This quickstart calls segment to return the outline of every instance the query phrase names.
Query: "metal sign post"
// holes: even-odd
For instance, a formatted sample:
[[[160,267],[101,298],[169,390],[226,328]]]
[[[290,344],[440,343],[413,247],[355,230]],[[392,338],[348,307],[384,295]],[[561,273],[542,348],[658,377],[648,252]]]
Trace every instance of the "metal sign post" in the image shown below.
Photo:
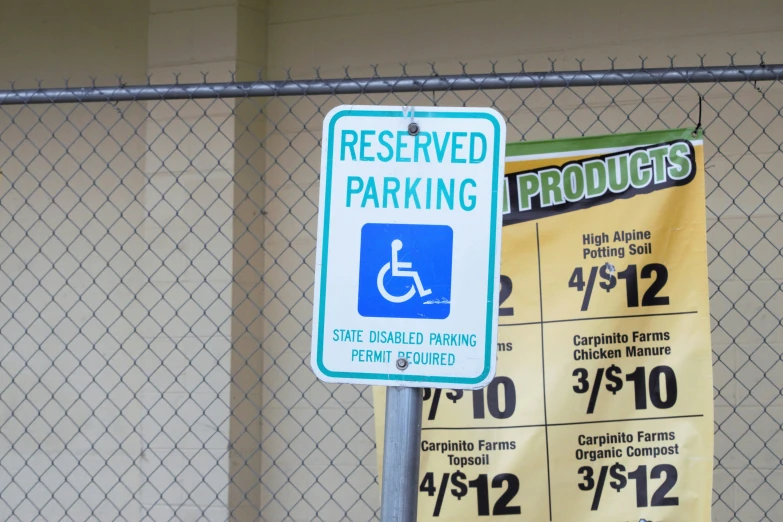
[[[496,363],[500,252],[504,183],[505,120],[493,108],[402,108],[346,105],[333,108],[324,119],[319,204],[318,244],[316,248],[311,367],[319,379],[326,382],[388,386],[381,509],[383,522],[412,522],[416,520],[423,388],[476,389],[485,387],[494,378]]]
[[[415,522],[417,515],[418,484],[420,456],[419,449],[421,438],[422,400],[422,392],[421,388],[387,387],[384,444],[381,510],[381,522]]]

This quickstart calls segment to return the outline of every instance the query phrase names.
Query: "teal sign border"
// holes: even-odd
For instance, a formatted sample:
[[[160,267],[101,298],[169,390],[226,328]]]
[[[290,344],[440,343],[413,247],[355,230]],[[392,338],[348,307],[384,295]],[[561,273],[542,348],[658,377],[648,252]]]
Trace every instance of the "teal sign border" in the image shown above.
[[[358,110],[343,110],[334,115],[329,123],[326,172],[321,182],[326,183],[323,234],[321,241],[321,254],[319,320],[317,336],[317,366],[324,375],[334,378],[363,379],[368,380],[429,382],[464,384],[477,384],[483,381],[489,373],[491,365],[492,345],[492,322],[494,315],[496,248],[498,181],[500,174],[500,146],[506,146],[500,143],[500,124],[491,113],[434,111],[415,112],[416,119],[435,118],[460,119],[486,119],[492,123],[495,134],[493,156],[492,200],[490,240],[486,320],[485,366],[481,374],[474,378],[468,378],[384,373],[336,372],[326,369],[323,360],[323,348],[326,302],[326,279],[328,259],[332,174],[332,165],[334,146],[334,129],[337,121],[345,116],[401,118],[406,117],[402,111],[377,110],[370,111]]]

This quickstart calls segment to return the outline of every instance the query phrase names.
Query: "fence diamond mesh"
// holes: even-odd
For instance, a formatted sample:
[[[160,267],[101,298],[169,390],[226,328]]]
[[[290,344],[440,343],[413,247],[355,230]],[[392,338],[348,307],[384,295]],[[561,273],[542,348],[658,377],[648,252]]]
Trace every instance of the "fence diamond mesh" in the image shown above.
[[[321,130],[324,113],[340,103],[495,107],[507,117],[509,141],[627,132],[694,125],[700,116],[705,132],[710,287],[715,386],[714,521],[783,520],[783,289],[783,150],[783,89],[780,66],[733,67],[620,71],[592,71],[444,76],[385,78],[210,84],[0,92],[0,519],[12,521],[262,520],[277,521],[376,520],[379,505],[371,391],[365,387],[325,385],[315,380],[308,366]]]

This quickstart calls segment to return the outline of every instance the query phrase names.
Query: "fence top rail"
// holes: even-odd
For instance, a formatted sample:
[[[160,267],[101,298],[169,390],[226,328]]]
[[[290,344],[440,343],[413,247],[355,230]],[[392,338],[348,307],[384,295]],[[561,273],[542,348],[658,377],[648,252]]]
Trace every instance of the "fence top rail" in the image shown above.
[[[180,84],[63,88],[44,88],[20,90],[0,90],[0,105],[173,100],[258,97],[352,94],[398,93],[503,89],[562,88],[575,87],[707,83],[760,81],[780,81],[783,76],[783,65],[762,65],[747,66],[684,67],[534,72],[416,76],[323,79],[240,82]]]

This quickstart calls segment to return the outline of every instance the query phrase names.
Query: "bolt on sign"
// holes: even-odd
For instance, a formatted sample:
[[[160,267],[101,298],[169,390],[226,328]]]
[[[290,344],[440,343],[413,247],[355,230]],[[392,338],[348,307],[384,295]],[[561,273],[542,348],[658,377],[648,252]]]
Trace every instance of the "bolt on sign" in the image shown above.
[[[599,522],[640,520],[706,522],[710,520],[713,447],[713,396],[707,270],[704,154],[701,134],[691,128],[667,131],[508,144],[506,152],[497,373],[486,388],[471,391],[431,389],[424,390],[418,521],[460,521],[498,519],[509,521]],[[374,389],[378,466],[382,463],[385,395]]]
[[[366,106],[338,106],[325,117],[324,125],[312,335],[311,366],[321,381],[419,387],[479,388],[491,381],[495,373],[505,137],[505,119],[494,110],[483,108],[409,108]]]

